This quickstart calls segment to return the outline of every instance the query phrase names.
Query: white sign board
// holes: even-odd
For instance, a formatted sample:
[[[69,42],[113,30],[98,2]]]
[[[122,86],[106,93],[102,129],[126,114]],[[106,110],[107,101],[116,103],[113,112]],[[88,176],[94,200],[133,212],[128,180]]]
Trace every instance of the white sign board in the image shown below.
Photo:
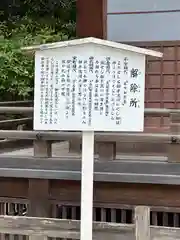
[[[129,51],[102,46],[91,43],[90,44],[54,49],[49,49],[42,51],[37,51],[35,57],[35,94],[34,117],[34,130],[66,130],[89,131],[143,131],[144,121],[144,99],[145,77],[145,55]]]

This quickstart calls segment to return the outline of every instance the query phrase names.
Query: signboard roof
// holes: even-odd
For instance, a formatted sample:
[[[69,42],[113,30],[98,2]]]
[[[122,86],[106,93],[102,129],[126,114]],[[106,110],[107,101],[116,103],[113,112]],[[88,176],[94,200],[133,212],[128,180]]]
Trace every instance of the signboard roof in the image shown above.
[[[31,46],[27,47],[23,47],[22,50],[29,51],[29,52],[42,51],[59,48],[70,47],[74,47],[78,45],[89,44],[93,44],[101,46],[105,46],[110,48],[114,48],[116,49],[129,51],[134,52],[139,54],[148,55],[156,57],[161,57],[164,55],[160,52],[159,52],[147,49],[135,47],[133,46],[119,43],[106,40],[99,39],[97,38],[90,37],[88,38],[76,39],[74,40],[64,41],[46,44]]]

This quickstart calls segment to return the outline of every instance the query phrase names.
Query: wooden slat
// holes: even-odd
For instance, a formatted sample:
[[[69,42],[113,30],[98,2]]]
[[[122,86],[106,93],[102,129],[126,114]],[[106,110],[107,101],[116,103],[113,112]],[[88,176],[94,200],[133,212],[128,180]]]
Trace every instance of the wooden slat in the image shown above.
[[[57,205],[56,204],[52,204],[51,207],[51,214],[52,218],[56,218],[57,216]]]
[[[66,206],[62,206],[62,219],[67,219],[67,207]]]
[[[157,225],[157,212],[154,212],[153,210],[152,215],[152,225],[158,226]]]
[[[93,221],[96,221],[96,208],[93,208]]]
[[[102,222],[106,222],[106,209],[105,208],[101,208],[101,220]]]
[[[178,213],[174,213],[173,216],[173,223],[174,227],[179,227],[179,214]]]
[[[159,240],[161,239],[164,240],[180,240],[180,228],[177,228],[163,227],[152,226],[150,227],[151,231],[151,238],[157,240],[155,239]]]
[[[3,233],[15,234],[32,235],[37,237],[44,236],[53,237],[66,238],[79,239],[79,235],[80,221],[72,220],[64,220],[49,218],[38,218],[28,217],[0,216],[0,232]],[[93,228],[95,237],[100,236],[104,236],[108,235],[108,237],[118,236],[120,240],[124,235],[129,235],[129,237],[133,236],[133,232],[134,226],[133,224],[127,224],[129,225],[124,224],[110,223],[105,223],[94,223]],[[109,238],[104,238],[107,239]]]
[[[125,209],[121,209],[121,223],[126,223],[126,210]]]
[[[110,209],[111,211],[111,222],[114,222],[115,224],[116,220],[116,209]]]
[[[75,220],[76,220],[76,207],[72,207],[72,219]]]
[[[168,213],[167,212],[163,212],[163,226],[168,226]]]
[[[180,208],[178,207],[170,207],[164,206],[160,205],[162,206],[151,206],[151,211],[160,212],[167,212],[176,213],[180,213]]]
[[[28,200],[26,199],[19,198],[5,197],[0,197],[0,205],[2,202],[2,206],[6,206],[5,205],[6,202],[11,203],[15,203],[22,204],[23,206],[23,204],[27,205],[28,204]]]

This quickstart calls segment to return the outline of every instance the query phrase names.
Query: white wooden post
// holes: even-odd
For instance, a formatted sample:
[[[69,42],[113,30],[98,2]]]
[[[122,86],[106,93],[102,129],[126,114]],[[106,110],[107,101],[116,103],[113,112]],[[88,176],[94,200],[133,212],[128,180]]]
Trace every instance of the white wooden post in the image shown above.
[[[92,233],[93,213],[93,181],[94,161],[94,132],[90,131],[83,131],[82,134],[82,161],[81,182],[81,225],[80,232],[81,240],[92,240]]]
[[[150,208],[147,206],[137,206],[135,209],[135,230],[136,240],[150,240]]]

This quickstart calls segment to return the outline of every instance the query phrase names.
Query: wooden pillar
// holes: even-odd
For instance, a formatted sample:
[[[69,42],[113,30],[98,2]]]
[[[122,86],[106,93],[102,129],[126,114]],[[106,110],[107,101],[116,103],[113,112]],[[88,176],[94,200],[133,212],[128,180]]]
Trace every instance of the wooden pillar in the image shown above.
[[[52,146],[51,142],[42,140],[35,140],[34,143],[34,157],[44,158],[51,157],[52,153]]]
[[[77,5],[77,30],[76,32],[78,37],[94,37],[104,39],[106,39],[106,35],[107,21],[107,0],[77,0],[76,7]]]
[[[98,143],[97,144],[97,151],[99,156],[99,160],[102,161],[107,161],[114,160],[116,157],[116,143],[112,142],[100,142]]]
[[[69,143],[69,152],[72,153],[79,153],[80,154],[82,149],[81,144],[81,140],[70,140]]]
[[[174,136],[171,140],[171,143],[168,144],[168,162],[176,162],[180,163],[180,143]],[[170,126],[170,130],[171,134],[176,135],[176,134],[180,134],[180,114],[176,113],[172,113],[170,116],[170,122],[171,120]]]
[[[29,179],[29,186],[28,193],[30,202],[28,212],[29,212],[28,216],[39,217],[50,217],[50,212],[49,191],[49,180],[43,179]],[[40,140],[36,140],[35,142],[34,140],[34,157],[40,157],[45,161],[43,158],[46,158],[51,156],[51,143],[47,141]],[[45,236],[30,236],[30,240],[45,240],[48,238]]]

